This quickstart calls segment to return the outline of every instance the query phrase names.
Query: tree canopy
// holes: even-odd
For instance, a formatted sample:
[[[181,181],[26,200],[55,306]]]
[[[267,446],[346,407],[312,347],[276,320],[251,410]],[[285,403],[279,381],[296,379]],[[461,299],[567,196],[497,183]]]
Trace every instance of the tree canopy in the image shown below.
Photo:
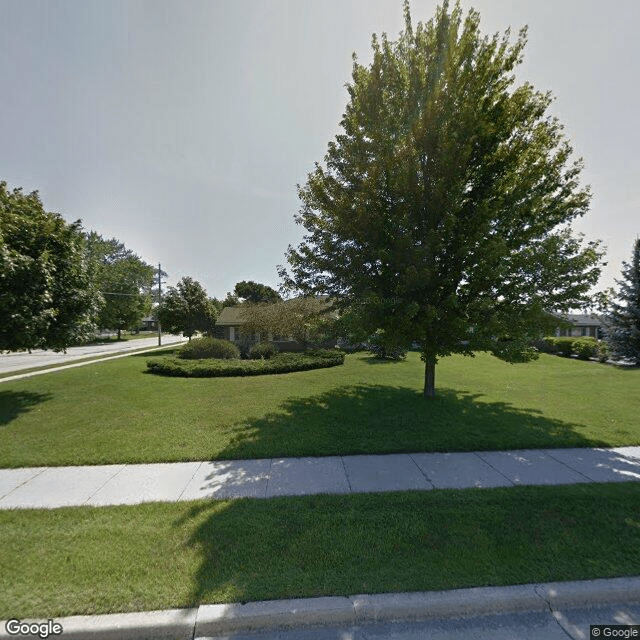
[[[184,277],[178,283],[176,287],[170,287],[158,308],[157,313],[162,326],[163,330],[172,333],[181,333],[190,339],[196,332],[211,333],[215,324],[217,313],[214,302],[207,297],[207,293],[200,283],[189,277]]]
[[[18,351],[39,348],[61,350],[92,335],[94,328],[93,319],[101,299],[94,284],[93,275],[85,256],[83,235],[80,220],[68,225],[58,213],[46,212],[37,192],[26,195],[20,189],[8,190],[6,182],[0,182],[0,308],[0,350]]]
[[[424,396],[435,394],[435,367],[439,358],[458,352],[472,355],[474,350],[486,350],[512,362],[535,356],[528,346],[530,338],[544,330],[549,316],[545,311],[578,308],[586,303],[590,289],[597,282],[602,254],[598,242],[587,243],[572,233],[569,223],[589,210],[590,190],[580,186],[581,161],[571,161],[572,150],[558,121],[546,113],[553,98],[526,83],[515,87],[514,68],[521,62],[527,34],[524,28],[512,45],[509,32],[487,38],[480,33],[478,13],[472,10],[464,17],[458,4],[451,11],[446,1],[432,20],[413,28],[408,4],[405,0],[405,28],[396,42],[373,36],[373,62],[368,66],[359,64],[354,54],[352,81],[347,85],[350,98],[341,123],[342,131],[329,145],[323,166],[318,163],[298,192],[303,205],[295,219],[307,232],[298,248],[288,247],[289,271],[280,270],[288,288],[306,293],[327,294],[367,332],[382,334],[398,346],[420,341],[425,368]]]
[[[102,329],[117,329],[119,339],[122,330],[138,327],[143,317],[151,312],[152,293],[155,271],[154,267],[146,263],[116,238],[106,239],[93,231],[87,235],[87,252],[89,257],[95,264],[96,283],[104,299],[98,317],[98,326]]]
[[[611,357],[630,361],[637,366],[640,366],[640,237],[635,242],[630,263],[623,262],[622,279],[616,281],[619,288],[616,295],[617,301],[612,301],[605,319],[605,335]]]
[[[234,293],[237,298],[242,298],[245,302],[256,303],[264,302],[269,303],[275,303],[282,299],[278,292],[269,286],[251,281],[240,281],[235,286]]]

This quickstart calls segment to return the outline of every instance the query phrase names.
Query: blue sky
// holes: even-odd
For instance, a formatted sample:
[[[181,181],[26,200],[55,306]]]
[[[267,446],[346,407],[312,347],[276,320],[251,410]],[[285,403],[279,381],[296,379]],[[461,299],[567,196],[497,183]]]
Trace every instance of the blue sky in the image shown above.
[[[276,265],[283,263],[287,245],[299,243],[303,232],[292,219],[299,208],[296,186],[325,154],[328,142],[336,135],[348,96],[344,85],[350,80],[352,51],[365,63],[370,59],[371,34],[385,32],[394,40],[402,27],[402,0],[169,0],[0,0],[0,78],[0,179],[26,191],[39,190],[46,209],[59,212],[69,221],[81,218],[85,227],[120,240],[151,264],[162,263],[172,285],[187,274],[202,282],[210,296],[223,297],[239,280],[255,280],[277,287]],[[583,183],[590,184],[594,195],[590,213],[575,226],[589,239],[603,239],[609,249],[601,286],[612,286],[640,231],[640,89],[638,84],[640,4],[635,0],[481,0],[465,2],[461,6],[479,9],[486,34],[529,24],[529,43],[517,76],[556,96],[551,112],[560,118],[577,157],[584,157]],[[411,0],[413,23],[431,18],[437,3],[430,0]]]

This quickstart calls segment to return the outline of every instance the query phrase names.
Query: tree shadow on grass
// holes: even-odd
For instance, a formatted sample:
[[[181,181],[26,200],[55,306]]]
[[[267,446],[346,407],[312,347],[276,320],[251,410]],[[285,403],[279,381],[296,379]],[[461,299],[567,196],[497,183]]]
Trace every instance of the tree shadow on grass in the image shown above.
[[[580,432],[586,427],[577,422],[567,422],[547,417],[539,410],[517,408],[505,402],[483,402],[480,395],[449,389],[439,389],[437,398],[426,401],[416,389],[378,385],[352,385],[307,398],[292,398],[281,404],[278,411],[235,425],[227,447],[218,455],[220,459],[299,456],[345,455],[371,453],[496,450],[531,448],[589,447],[607,445],[604,441],[585,437]]]
[[[22,414],[30,411],[36,406],[51,399],[53,394],[22,391],[0,391],[0,426],[7,425]]]
[[[185,531],[184,544],[198,554],[187,607],[209,602],[238,602],[359,593],[436,590],[488,585],[519,584],[525,575],[527,583],[636,574],[640,563],[636,551],[640,535],[637,522],[628,517],[640,495],[638,482],[621,485],[577,485],[562,487],[520,487],[458,491],[438,491],[342,496],[319,496],[196,503],[172,523],[175,529]]]

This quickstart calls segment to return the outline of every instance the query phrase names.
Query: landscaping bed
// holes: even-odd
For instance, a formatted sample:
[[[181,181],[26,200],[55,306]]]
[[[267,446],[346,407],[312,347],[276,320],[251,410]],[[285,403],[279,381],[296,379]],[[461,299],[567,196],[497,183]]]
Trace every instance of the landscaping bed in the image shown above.
[[[147,361],[148,372],[159,375],[183,377],[196,377],[200,378],[215,377],[250,376],[289,373],[338,366],[344,364],[345,353],[337,350],[316,350],[300,353],[278,353],[267,359],[254,359],[250,360],[205,358],[192,360],[181,357],[171,357],[155,358]]]

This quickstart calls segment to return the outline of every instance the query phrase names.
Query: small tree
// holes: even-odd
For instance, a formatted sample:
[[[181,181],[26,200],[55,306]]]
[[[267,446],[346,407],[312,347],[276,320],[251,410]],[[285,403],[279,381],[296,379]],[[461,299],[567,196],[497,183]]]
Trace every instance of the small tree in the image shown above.
[[[189,277],[185,277],[174,287],[170,287],[157,311],[158,317],[164,330],[173,333],[181,333],[190,339],[197,332],[212,333],[217,315],[217,311],[213,302],[209,300],[205,291],[201,284]]]
[[[602,253],[597,242],[583,244],[581,237],[573,235],[568,224],[588,211],[590,192],[579,185],[581,162],[570,162],[572,150],[557,120],[545,114],[552,98],[527,84],[514,88],[514,68],[521,62],[526,31],[511,45],[509,34],[484,37],[479,30],[479,13],[471,11],[464,17],[458,4],[450,13],[446,0],[431,21],[413,28],[405,0],[405,29],[396,43],[373,37],[373,61],[367,68],[355,60],[341,132],[329,145],[324,167],[318,164],[298,193],[303,205],[295,220],[308,231],[298,248],[289,247],[287,257],[291,272],[279,271],[289,289],[330,296],[339,310],[360,321],[362,332],[371,335],[381,330],[399,346],[408,346],[414,339],[422,345],[425,397],[435,396],[435,368],[439,358],[455,353],[469,354],[483,349],[511,362],[530,359],[536,355],[527,345],[547,326],[549,308],[563,311],[584,306],[599,276]]]
[[[242,316],[244,321],[243,332],[249,334],[260,334],[262,338],[268,335],[285,337],[294,339],[305,347],[310,343],[321,341],[329,331],[335,319],[330,314],[330,305],[324,300],[313,297],[301,297],[274,303],[261,303],[255,304],[245,303],[242,307]]]
[[[635,242],[631,262],[629,263],[623,262],[622,279],[616,281],[619,287],[617,294],[618,302],[611,302],[605,321],[605,339],[608,345],[611,358],[628,360],[640,367],[640,237]]]
[[[86,258],[80,221],[70,224],[66,223],[59,214],[46,212],[36,191],[26,196],[20,189],[8,190],[5,181],[0,183],[0,350],[17,351],[41,348],[59,351],[92,335],[95,328],[94,320],[101,298],[95,286],[90,266]]]

